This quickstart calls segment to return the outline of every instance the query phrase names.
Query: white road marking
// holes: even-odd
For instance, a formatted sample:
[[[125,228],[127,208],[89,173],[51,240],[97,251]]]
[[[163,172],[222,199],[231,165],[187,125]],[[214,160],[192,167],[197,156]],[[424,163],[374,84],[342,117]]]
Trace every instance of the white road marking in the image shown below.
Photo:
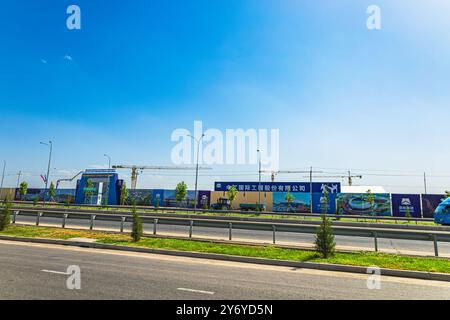
[[[57,271],[42,269],[44,270],[40,270],[43,272],[56,274],[65,275],[70,275],[70,273]]]
[[[177,290],[191,292],[197,293],[206,294],[212,295],[216,293],[215,292],[199,290],[192,289],[186,288],[177,288]]]

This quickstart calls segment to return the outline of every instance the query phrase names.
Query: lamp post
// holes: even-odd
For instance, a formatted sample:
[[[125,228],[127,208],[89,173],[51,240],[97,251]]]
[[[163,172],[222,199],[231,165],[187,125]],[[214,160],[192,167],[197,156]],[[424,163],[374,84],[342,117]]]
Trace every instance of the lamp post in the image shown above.
[[[257,150],[258,156],[259,170],[258,168],[259,173],[258,192],[258,198],[259,206],[258,210],[261,210],[261,152],[259,148]]]
[[[197,208],[198,193],[197,195],[198,189],[198,178],[199,160],[199,150],[200,144],[202,140],[205,136],[205,134],[201,134],[203,135],[198,139],[191,135],[187,135],[190,137],[196,142],[197,142],[197,151],[196,168],[195,187],[195,191],[194,210],[194,214]]]
[[[52,153],[52,141],[47,142],[49,143],[40,142],[40,144],[45,145],[49,147],[49,158],[48,162],[47,175],[45,181],[45,189],[43,197],[43,204],[45,204],[45,196],[47,192],[49,177],[50,173],[50,169]]]
[[[111,169],[111,157],[109,155],[105,154],[104,155],[107,159],[108,157],[108,169]]]
[[[1,194],[3,187],[4,177],[5,175],[6,161],[5,159],[3,162],[3,168],[1,181],[0,186],[0,194]]]

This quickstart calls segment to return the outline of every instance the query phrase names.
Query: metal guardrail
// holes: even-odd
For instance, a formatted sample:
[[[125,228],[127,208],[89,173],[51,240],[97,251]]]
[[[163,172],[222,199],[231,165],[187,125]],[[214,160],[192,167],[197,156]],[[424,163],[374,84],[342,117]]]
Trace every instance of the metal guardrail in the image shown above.
[[[153,206],[136,206],[136,210],[142,210],[165,213],[166,212],[176,212],[199,213],[208,213],[225,214],[223,215],[232,214],[250,215],[271,216],[299,217],[302,218],[320,218],[323,214],[315,213],[298,213],[280,212],[258,211],[223,210],[201,209],[170,207],[159,207],[157,208]],[[327,214],[327,217],[338,219],[346,218],[347,219],[385,221],[392,221],[396,222],[400,221],[419,222],[432,222],[435,220],[431,218],[413,218],[415,217],[408,218],[404,217],[384,216],[351,215],[345,215]],[[59,206],[57,207],[66,206],[67,208],[76,207],[84,207],[96,209],[131,209],[133,206],[110,205],[106,206],[96,205],[84,205],[72,204],[50,203],[46,202],[45,206],[52,207]],[[31,204],[30,202],[18,201],[10,201],[14,204]],[[1,203],[5,201],[0,201]]]
[[[141,216],[143,224],[153,224],[153,234],[157,235],[157,225],[173,225],[189,227],[189,237],[192,238],[194,227],[200,227],[228,229],[229,235],[229,240],[232,240],[232,233],[233,229],[249,230],[254,231],[268,231],[273,233],[273,242],[275,245],[276,239],[276,232],[316,234],[318,227],[314,225],[294,224],[270,222],[233,221],[227,220],[222,220],[164,217]],[[435,256],[438,256],[438,242],[450,242],[450,232],[445,232],[413,231],[407,230],[385,229],[378,228],[333,226],[333,235],[344,236],[363,237],[374,238],[375,251],[378,251],[378,238],[409,240],[429,241],[433,241]],[[125,222],[132,222],[132,214],[107,214],[103,213],[99,214],[95,213],[89,214],[85,213],[61,211],[38,211],[15,209],[13,211],[13,223],[16,223],[16,219],[18,215],[31,216],[36,217],[36,225],[39,225],[41,217],[56,218],[62,218],[61,227],[64,228],[68,219],[81,220],[90,220],[90,230],[94,229],[95,220],[103,221],[120,222],[120,231],[123,232]]]

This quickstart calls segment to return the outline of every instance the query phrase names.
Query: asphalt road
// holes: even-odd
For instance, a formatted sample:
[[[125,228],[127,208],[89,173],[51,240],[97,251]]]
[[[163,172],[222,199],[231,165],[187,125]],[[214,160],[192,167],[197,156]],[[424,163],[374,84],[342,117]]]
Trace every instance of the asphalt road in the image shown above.
[[[191,300],[212,299],[374,299],[450,299],[450,283],[381,276],[381,289],[367,289],[367,275],[269,266],[158,255],[61,246],[0,241],[0,270],[9,270],[0,276],[0,299],[187,299]],[[69,290],[66,286],[66,272],[69,265],[78,265],[81,271],[81,290]]]
[[[378,247],[381,252],[404,254],[410,254],[428,256],[434,256],[434,251],[433,242],[429,241],[414,241],[391,239],[378,239]],[[360,250],[374,250],[374,242],[372,238],[341,236],[336,236],[337,249]],[[299,234],[276,232],[276,244],[293,245],[307,247],[313,247],[314,239],[314,234]],[[233,230],[233,240],[238,241],[264,243],[272,243],[272,232],[260,231]],[[193,226],[193,237],[211,239],[228,240],[228,229],[197,227]],[[188,237],[189,233],[189,226],[157,225],[157,234],[162,235],[166,235]],[[94,230],[106,230],[119,231],[120,226],[120,222],[99,221],[95,221],[94,226]],[[89,229],[90,220],[76,220],[68,219],[65,227],[72,228]],[[42,217],[40,220],[40,226],[61,226],[61,219]],[[439,252],[440,256],[450,257],[450,243],[445,243],[441,242],[439,245]],[[36,218],[18,215],[16,223],[35,224]],[[144,231],[148,233],[153,233],[153,224],[144,224]],[[131,231],[131,224],[126,222],[124,231],[128,232]]]

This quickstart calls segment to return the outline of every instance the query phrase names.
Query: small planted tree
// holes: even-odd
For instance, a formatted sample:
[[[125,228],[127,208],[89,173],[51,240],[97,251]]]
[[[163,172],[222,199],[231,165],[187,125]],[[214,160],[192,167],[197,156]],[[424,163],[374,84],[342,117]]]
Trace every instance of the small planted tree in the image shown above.
[[[25,195],[27,194],[28,190],[28,183],[26,181],[22,181],[24,182],[21,182],[19,186],[19,190],[20,200],[24,201],[23,200]]]
[[[136,209],[136,205],[134,201],[133,200],[132,215],[133,220],[132,225],[132,231],[131,235],[133,242],[139,242],[143,234],[143,225],[140,216],[137,214]]]
[[[411,213],[410,206],[408,205],[406,206],[405,207],[405,217],[407,218],[408,224],[410,221],[411,217]]]
[[[183,181],[181,181],[181,182],[177,184],[175,191],[175,197],[177,201],[179,206],[181,206],[181,203],[186,199],[187,193],[187,188],[188,190],[187,184]]]
[[[157,210],[160,206],[160,196],[158,196],[160,195],[156,196],[155,201],[155,207]]]
[[[324,215],[328,213],[329,207],[330,198],[329,196],[329,192],[327,188],[324,188],[322,194],[322,196],[320,200],[321,204],[321,213]]]
[[[445,191],[445,196],[446,200],[448,198],[450,198],[450,191]]]
[[[94,192],[94,184],[92,180],[90,179],[88,179],[86,183],[86,185],[84,189],[85,203],[91,202],[91,198]]]
[[[56,197],[56,192],[54,183],[52,181],[49,188],[49,195],[50,201],[54,201],[55,195]]]
[[[0,231],[2,231],[6,229],[10,224],[11,220],[11,203],[8,201],[7,201],[1,212],[0,217]]]
[[[295,199],[291,192],[289,191],[288,191],[285,196],[285,200],[287,204],[288,210],[290,211],[292,207],[292,203],[296,200]]]
[[[229,186],[227,192],[226,191],[227,196],[230,201],[230,203],[231,205],[236,198],[238,193],[236,186]]]
[[[334,237],[332,229],[332,223],[330,219],[326,215],[322,215],[322,221],[317,231],[315,240],[316,252],[323,258],[328,258],[334,256],[336,243]]]
[[[375,197],[371,191],[370,188],[368,191],[367,189],[366,196],[367,202],[369,202],[370,206],[370,215],[374,216],[374,211]]]
[[[129,196],[129,192],[126,186],[126,184],[127,183],[123,182],[121,190],[120,199],[121,206],[122,204],[123,206],[126,202]]]
[[[203,201],[202,206],[202,208],[205,210],[209,209],[208,208],[208,197],[206,196],[205,195],[203,199],[202,197],[202,203]]]

